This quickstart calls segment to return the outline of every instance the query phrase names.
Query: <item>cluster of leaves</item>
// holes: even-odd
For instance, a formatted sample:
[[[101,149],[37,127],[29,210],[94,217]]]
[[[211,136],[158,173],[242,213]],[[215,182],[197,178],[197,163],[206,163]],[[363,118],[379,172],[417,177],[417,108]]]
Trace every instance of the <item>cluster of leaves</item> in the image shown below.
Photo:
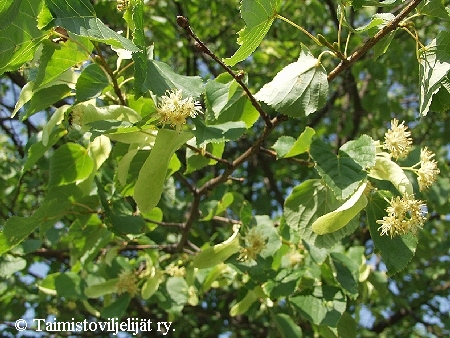
[[[411,315],[424,304],[433,307],[440,298],[424,299],[428,292],[448,298],[449,285],[438,281],[447,272],[448,239],[447,225],[449,180],[445,177],[446,113],[449,109],[450,35],[445,29],[450,21],[449,11],[441,1],[324,1],[311,1],[306,5],[280,0],[241,0],[240,11],[245,27],[239,31],[238,50],[228,59],[216,55],[229,55],[231,46],[203,42],[193,31],[205,26],[207,18],[189,20],[182,13],[206,10],[197,4],[183,6],[178,2],[159,4],[137,0],[121,2],[120,13],[112,2],[53,0],[7,0],[0,11],[0,73],[8,74],[11,80],[23,79],[20,92],[9,117],[27,124],[43,110],[48,112],[42,127],[23,149],[15,138],[5,149],[25,155],[23,160],[10,158],[2,171],[5,192],[14,203],[1,202],[1,216],[5,219],[0,236],[0,274],[7,279],[0,290],[4,321],[21,317],[26,310],[20,297],[33,305],[37,318],[56,315],[58,320],[135,317],[175,321],[173,336],[211,336],[220,332],[233,332],[240,335],[354,337],[361,328],[360,311],[371,308],[379,324],[365,327],[374,333],[392,330],[382,319],[383,309],[405,314],[400,295],[388,297],[390,280],[386,273],[399,276],[395,288],[416,277],[416,283],[403,288],[415,302],[406,308]],[[413,138],[434,148],[442,176],[429,192],[419,192],[416,178],[404,169],[419,163],[420,147],[415,148],[404,161],[395,161],[381,153],[380,144],[393,112],[411,121],[421,118]],[[428,203],[429,216],[423,232],[381,237],[379,225],[391,197],[415,193]],[[176,92],[203,101],[204,114],[176,122],[176,130],[161,122],[161,97]],[[296,24],[280,14],[299,11],[305,6],[315,19],[332,23],[320,32],[306,23],[308,16],[296,14]],[[29,283],[21,279],[35,260],[46,262],[49,272]],[[217,15],[231,21],[238,6],[211,5],[211,21],[218,25]],[[183,39],[186,67],[161,61],[177,53],[175,39]],[[206,33],[222,43],[224,26],[212,26]],[[416,105],[398,103],[416,92]],[[432,329],[449,332],[448,319]],[[175,34],[162,27],[173,21]],[[408,35],[410,44],[396,43]],[[439,130],[440,138],[425,129]],[[411,275],[408,265],[422,277]],[[116,31],[126,26],[125,36]],[[424,242],[433,244],[432,254]],[[245,71],[232,69],[239,64]]]

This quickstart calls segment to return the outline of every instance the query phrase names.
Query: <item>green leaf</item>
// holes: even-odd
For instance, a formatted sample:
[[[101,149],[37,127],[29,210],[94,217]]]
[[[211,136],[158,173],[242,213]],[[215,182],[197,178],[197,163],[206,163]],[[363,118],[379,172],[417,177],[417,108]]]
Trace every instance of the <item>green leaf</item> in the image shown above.
[[[67,272],[59,274],[54,281],[56,290],[58,294],[58,296],[63,297],[66,299],[83,299],[85,298],[81,290],[81,277],[77,274],[73,272]]]
[[[281,3],[281,0],[263,0],[259,1],[249,0],[242,0],[241,9],[241,16],[247,26],[239,32],[239,36],[237,41],[240,46],[239,48],[231,58],[227,58],[223,60],[228,66],[234,66],[235,64],[244,60],[254,52],[261,42],[269,30],[272,24],[275,19]]]
[[[240,247],[239,242],[239,231],[235,231],[227,240],[219,244],[214,245],[213,247],[209,247],[203,250],[194,257],[193,262],[194,267],[201,269],[215,266],[221,263],[234,254],[238,252]]]
[[[354,299],[358,296],[359,291],[358,288],[359,264],[358,264],[345,254],[333,252],[330,256],[333,263],[334,271],[334,275],[337,282],[341,285],[343,289],[348,295]]]
[[[49,136],[46,145],[44,145],[44,139],[40,142],[32,144],[28,150],[25,163],[22,168],[22,175],[28,171],[40,158],[46,154],[49,149],[65,135],[67,134],[67,130],[61,126],[54,130]]]
[[[256,121],[259,117],[259,113],[249,100],[245,92],[239,84],[227,73],[221,73],[216,79],[207,82],[205,89],[205,94],[207,106],[206,121],[207,124],[219,124],[231,121],[242,121],[246,123],[247,128],[250,128]]]
[[[301,239],[312,244],[316,243],[317,246],[329,248],[339,241],[343,237],[348,234],[349,230],[345,227],[329,234],[319,235],[312,231],[312,225],[317,218],[337,209],[342,204],[335,197],[331,190],[324,186],[321,180],[308,180],[295,187],[285,201],[284,208],[284,216],[289,227],[290,237],[290,241],[297,241]],[[350,223],[347,227],[354,227]]]
[[[64,105],[60,107],[52,114],[52,115],[47,124],[44,126],[42,134],[42,144],[47,147],[49,140],[50,136],[55,127],[56,126],[60,124],[63,120],[65,116],[65,113],[70,106],[68,105]]]
[[[185,174],[191,173],[204,167],[208,165],[213,165],[217,163],[217,161],[213,159],[208,158],[194,151],[187,147],[186,154],[186,169]],[[203,149],[216,157],[221,158],[225,147],[225,142],[218,143],[210,143],[206,145]],[[192,138],[192,142],[188,140],[188,144],[195,146],[196,140]]]
[[[278,138],[278,139],[272,147],[276,152],[278,158],[283,158],[290,150],[293,146],[296,140],[293,137],[289,136],[284,136],[284,135]]]
[[[60,147],[55,151],[50,159],[50,166],[49,185],[50,187],[70,184],[80,182],[89,177],[94,167],[93,161],[89,155],[88,150],[82,146],[74,143],[66,143]]]
[[[127,309],[131,300],[131,296],[127,293],[120,295],[114,302],[113,302],[104,308],[101,312],[101,317],[105,319],[116,318],[122,318],[126,312]]]
[[[373,35],[391,21],[396,17],[391,13],[377,13],[372,16],[371,20],[367,25],[360,27],[355,30],[355,32],[361,33],[363,32],[367,32],[371,35]]]
[[[376,160],[375,166],[370,170],[369,176],[381,180],[386,180],[391,182],[394,186],[402,195],[406,193],[413,194],[413,188],[411,183],[403,170],[399,165],[392,161],[388,158],[378,156]]]
[[[303,47],[298,61],[292,63],[285,67],[276,75],[272,81],[266,84],[256,93],[255,98],[266,103],[274,109],[282,113],[292,117],[300,117],[313,113],[325,104],[328,94],[328,83],[326,71],[316,58],[313,57],[307,49]]]
[[[354,338],[358,337],[357,336],[357,325],[355,320],[352,316],[352,315],[347,312],[344,312],[341,317],[339,321],[337,326],[339,337]]]
[[[295,156],[303,153],[309,151],[312,141],[313,137],[315,134],[315,130],[309,127],[306,127],[304,131],[302,132],[288,152],[282,157],[286,158],[293,157]]]
[[[67,0],[46,0],[46,4],[54,16],[56,17],[55,24],[62,27],[75,34],[87,37],[92,40],[102,42],[112,46],[122,48],[134,52],[140,51],[130,40],[129,40],[107,27],[101,20],[97,18],[94,9],[89,0],[79,0],[74,2]]]
[[[245,123],[241,121],[235,122],[228,122],[216,125],[205,125],[203,121],[199,119],[194,119],[194,123],[196,127],[192,132],[196,138],[198,147],[202,147],[211,142],[216,143],[226,141],[235,140],[242,136],[242,135],[247,129]]]
[[[269,216],[263,215],[255,215],[256,227],[256,231],[264,235],[266,239],[266,243],[263,249],[259,255],[264,258],[273,257],[276,251],[280,248],[281,244],[281,240],[276,228],[271,220]]]
[[[252,290],[248,290],[244,298],[231,307],[230,311],[230,315],[234,317],[235,316],[241,315],[246,313],[252,304],[256,302],[259,298],[266,298],[266,297],[263,290],[262,290],[261,286],[257,286]]]
[[[317,138],[311,143],[310,153],[316,164],[316,169],[326,184],[334,193],[339,200],[346,200],[359,187],[362,181],[366,178],[367,174],[364,170],[364,167],[373,161],[375,157],[375,148],[372,143],[368,144],[365,137],[352,142],[352,145],[348,146],[344,144],[339,151],[337,156],[334,154],[329,145]]]
[[[291,338],[295,337],[298,338],[302,337],[302,331],[301,329],[288,314],[280,313],[274,316],[275,322],[276,327],[282,338]]]
[[[183,305],[187,303],[188,299],[188,293],[189,287],[187,283],[184,278],[180,277],[169,277],[167,280],[166,284],[166,288],[167,292],[172,300],[177,304],[181,304]]]
[[[367,199],[364,193],[365,188],[367,184],[362,184],[354,194],[343,204],[336,210],[319,217],[312,225],[312,230],[319,235],[321,235],[336,231],[340,229],[349,223],[367,204]]]
[[[107,281],[97,284],[90,285],[85,288],[84,291],[85,296],[89,298],[99,298],[105,295],[112,294],[117,292],[117,288],[118,278],[111,278],[113,279],[108,279]]]
[[[418,238],[410,233],[404,235],[392,237],[386,235],[380,236],[379,225],[376,221],[381,220],[387,215],[385,210],[388,205],[387,198],[388,200],[393,196],[389,193],[379,191],[371,195],[366,211],[369,228],[375,247],[380,253],[383,261],[386,265],[388,272],[392,275],[404,269],[414,256],[418,242]]]
[[[76,84],[76,98],[78,102],[86,101],[92,98],[99,96],[105,87],[106,88],[109,84],[109,80],[105,73],[100,66],[94,63],[86,67],[81,73]]]
[[[89,58],[89,53],[93,47],[89,40],[84,38],[79,38],[76,42],[69,40],[63,43],[54,43],[50,41],[44,41],[38,71],[34,85],[34,90],[55,80],[69,68],[86,60]]]
[[[449,11],[444,5],[441,1],[427,0],[422,2],[416,7],[416,11],[421,14],[434,17],[448,21],[450,20],[450,15]]]
[[[8,254],[9,255],[3,255],[0,259],[0,276],[5,279],[9,278],[15,273],[24,269],[27,265],[27,261],[24,259],[20,257],[16,257]]]
[[[421,115],[426,116],[429,110],[433,97],[439,90],[442,82],[446,77],[450,70],[450,32],[445,31],[440,31],[436,38],[431,41],[426,47],[421,50],[420,57],[420,65],[419,69],[420,73],[420,82],[421,86],[420,101],[420,111]]]
[[[345,312],[346,306],[346,300],[345,296],[339,288],[331,286],[324,286],[322,287],[316,287],[313,293],[299,296],[291,297],[290,301],[300,312],[304,316],[315,324],[318,325],[325,325],[333,327],[336,327],[340,319],[341,315]]]
[[[46,294],[54,296],[58,295],[57,294],[55,284],[55,278],[61,273],[54,273],[47,275],[38,285],[38,289]]]
[[[21,116],[22,120],[24,120],[29,117],[38,112],[48,108],[53,104],[58,101],[70,95],[72,91],[68,85],[64,84],[58,84],[49,86],[34,92],[29,103],[25,107],[25,115]]]
[[[157,272],[154,276],[150,277],[147,278],[144,283],[141,290],[141,295],[144,300],[146,300],[150,298],[158,289],[161,282],[161,278]]]
[[[177,89],[182,90],[184,96],[198,97],[203,91],[203,80],[198,76],[188,76],[180,75],[174,72],[169,65],[160,61],[152,60],[147,60],[145,69],[135,69],[135,72],[138,72],[135,85],[139,93],[145,93],[150,90],[157,96],[162,96],[169,90]]]
[[[35,219],[31,217],[25,218],[16,216],[12,216],[5,222],[3,230],[0,234],[0,255],[10,250],[24,240],[30,234],[35,230],[38,225]]]
[[[17,69],[24,63],[32,59],[35,51],[43,39],[47,38],[47,32],[39,30],[36,26],[36,19],[39,11],[40,1],[30,0],[24,0],[18,1],[16,0],[11,4],[10,0],[2,4],[0,13],[3,20],[0,20],[0,75],[7,71],[12,71]],[[16,21],[18,24],[8,24]]]
[[[13,0],[3,0],[3,3],[0,9],[0,31],[4,29],[10,25],[15,19],[18,14],[20,9],[21,1]]]
[[[187,132],[178,132],[174,130],[162,129],[158,131],[153,149],[151,151],[149,156],[143,165],[139,173],[134,190],[134,198],[141,212],[148,212],[155,207],[160,200],[169,163],[171,158],[175,151],[190,139],[193,135]]]
[[[381,39],[373,48],[374,53],[373,57],[375,61],[376,60],[387,51],[391,43],[392,42],[396,32],[396,30],[394,30]]]

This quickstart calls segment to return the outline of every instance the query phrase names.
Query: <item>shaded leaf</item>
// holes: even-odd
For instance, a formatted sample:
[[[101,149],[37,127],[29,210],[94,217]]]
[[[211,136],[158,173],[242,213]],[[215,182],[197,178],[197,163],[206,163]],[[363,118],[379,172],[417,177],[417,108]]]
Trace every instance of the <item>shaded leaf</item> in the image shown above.
[[[235,122],[228,122],[216,125],[206,125],[199,119],[195,119],[194,122],[196,126],[196,129],[192,131],[196,138],[198,147],[202,147],[207,144],[213,142],[220,142],[234,140],[238,139],[247,129],[245,123],[241,121]]]
[[[302,337],[302,331],[301,329],[288,314],[280,313],[274,316],[275,322],[275,324],[279,333],[280,333],[282,338],[289,338],[294,337],[298,338]]]
[[[78,102],[85,101],[95,97],[99,96],[105,87],[106,88],[109,84],[109,80],[104,72],[101,67],[94,63],[89,65],[81,72],[80,76],[77,81],[76,86],[76,98]]]
[[[385,199],[389,199],[393,196],[389,193],[380,191],[371,195],[366,211],[369,228],[375,247],[380,253],[383,261],[386,265],[388,272],[392,275],[404,269],[411,260],[415,253],[418,242],[418,238],[410,233],[404,235],[392,237],[386,235],[381,236],[378,229],[380,225],[375,221],[381,220],[387,215],[385,210],[389,203]]]
[[[136,68],[135,72],[139,72],[135,85],[139,93],[145,93],[150,90],[157,96],[162,96],[169,90],[177,89],[182,90],[184,96],[198,97],[203,91],[203,80],[198,76],[186,76],[175,73],[169,65],[160,61],[152,60],[147,60],[144,70]]]
[[[50,159],[50,164],[49,187],[73,183],[80,182],[89,177],[94,167],[93,161],[89,155],[88,150],[82,146],[74,143],[66,143],[60,147],[55,151]]]

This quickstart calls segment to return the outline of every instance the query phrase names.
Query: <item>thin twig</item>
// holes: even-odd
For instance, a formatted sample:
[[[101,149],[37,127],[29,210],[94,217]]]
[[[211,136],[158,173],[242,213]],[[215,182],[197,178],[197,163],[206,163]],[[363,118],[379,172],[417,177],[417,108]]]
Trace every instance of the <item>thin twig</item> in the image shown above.
[[[184,144],[186,145],[186,147],[200,155],[201,155],[207,158],[212,159],[220,163],[224,164],[228,167],[229,167],[233,164],[227,160],[218,157],[212,154],[205,150],[201,149],[198,148],[188,144]]]
[[[267,126],[270,126],[271,121],[270,118],[264,111],[259,103],[253,95],[247,86],[243,81],[243,72],[238,72],[236,73],[229,67],[207,47],[198,37],[193,31],[190,26],[187,18],[181,16],[177,16],[177,21],[178,25],[186,31],[195,41],[195,47],[200,51],[208,55],[221,66],[224,70],[228,72],[243,89],[246,93],[248,97],[252,104],[259,113],[261,117],[264,121]]]
[[[407,15],[417,7],[422,0],[412,0],[409,4],[405,6],[403,10],[390,22],[385,26],[371,38],[366,41],[363,46],[359,47],[356,51],[345,60],[341,61],[337,67],[331,71],[328,75],[328,81],[330,82],[333,80],[346,69],[356,62],[360,58],[367,52],[377,43],[388,34],[396,29],[399,25],[402,20],[406,18]]]
[[[107,74],[111,80],[112,82],[114,91],[118,98],[120,102],[120,104],[125,106],[127,105],[125,100],[123,96],[119,85],[118,84],[116,77],[104,58],[100,49],[96,43],[95,46],[98,56],[97,60],[99,60],[101,64],[102,68]]]

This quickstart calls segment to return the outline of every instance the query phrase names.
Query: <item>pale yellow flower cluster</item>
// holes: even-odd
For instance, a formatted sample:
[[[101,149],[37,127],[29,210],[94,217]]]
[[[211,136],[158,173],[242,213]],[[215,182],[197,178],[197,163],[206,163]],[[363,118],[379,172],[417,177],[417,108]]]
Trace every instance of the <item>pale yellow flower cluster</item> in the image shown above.
[[[385,141],[382,147],[390,152],[391,156],[397,159],[401,158],[405,158],[411,150],[412,144],[411,132],[407,131],[408,127],[404,125],[404,121],[399,125],[398,120],[394,118],[391,122],[391,128],[385,134]]]
[[[182,90],[175,89],[162,97],[160,102],[157,108],[157,113],[160,118],[160,123],[169,124],[173,127],[175,127],[177,131],[181,131],[181,126],[186,123],[186,119],[190,116],[191,117],[196,117],[198,113],[202,113],[202,109],[200,103],[196,101],[191,97],[185,98],[183,100]]]
[[[171,275],[169,276],[183,277],[186,275],[186,271],[185,267],[181,267],[172,263],[168,265],[165,270],[167,274]]]
[[[440,172],[437,166],[437,162],[432,158],[436,155],[426,147],[421,149],[420,162],[420,169],[417,170],[418,180],[419,187],[420,191],[426,190],[428,188],[436,181],[437,176]]]
[[[117,0],[117,10],[120,11],[124,11],[128,8],[129,2],[128,0]]]
[[[238,260],[244,261],[255,260],[256,258],[265,247],[266,245],[267,237],[262,233],[256,230],[256,228],[253,228],[245,235],[244,239],[247,246],[240,248],[240,254]]]
[[[417,228],[422,228],[426,218],[424,209],[425,205],[422,201],[414,199],[414,196],[406,193],[402,198],[398,196],[390,200],[386,211],[388,215],[384,216],[382,220],[377,220],[376,222],[382,225],[378,228],[379,232],[381,229],[381,235],[390,235],[392,237],[409,233],[416,234]]]
[[[130,296],[134,297],[139,291],[138,285],[138,281],[136,276],[133,272],[129,271],[122,271],[119,275],[117,284],[116,285],[117,292],[119,295],[125,292],[129,293],[131,295]]]

